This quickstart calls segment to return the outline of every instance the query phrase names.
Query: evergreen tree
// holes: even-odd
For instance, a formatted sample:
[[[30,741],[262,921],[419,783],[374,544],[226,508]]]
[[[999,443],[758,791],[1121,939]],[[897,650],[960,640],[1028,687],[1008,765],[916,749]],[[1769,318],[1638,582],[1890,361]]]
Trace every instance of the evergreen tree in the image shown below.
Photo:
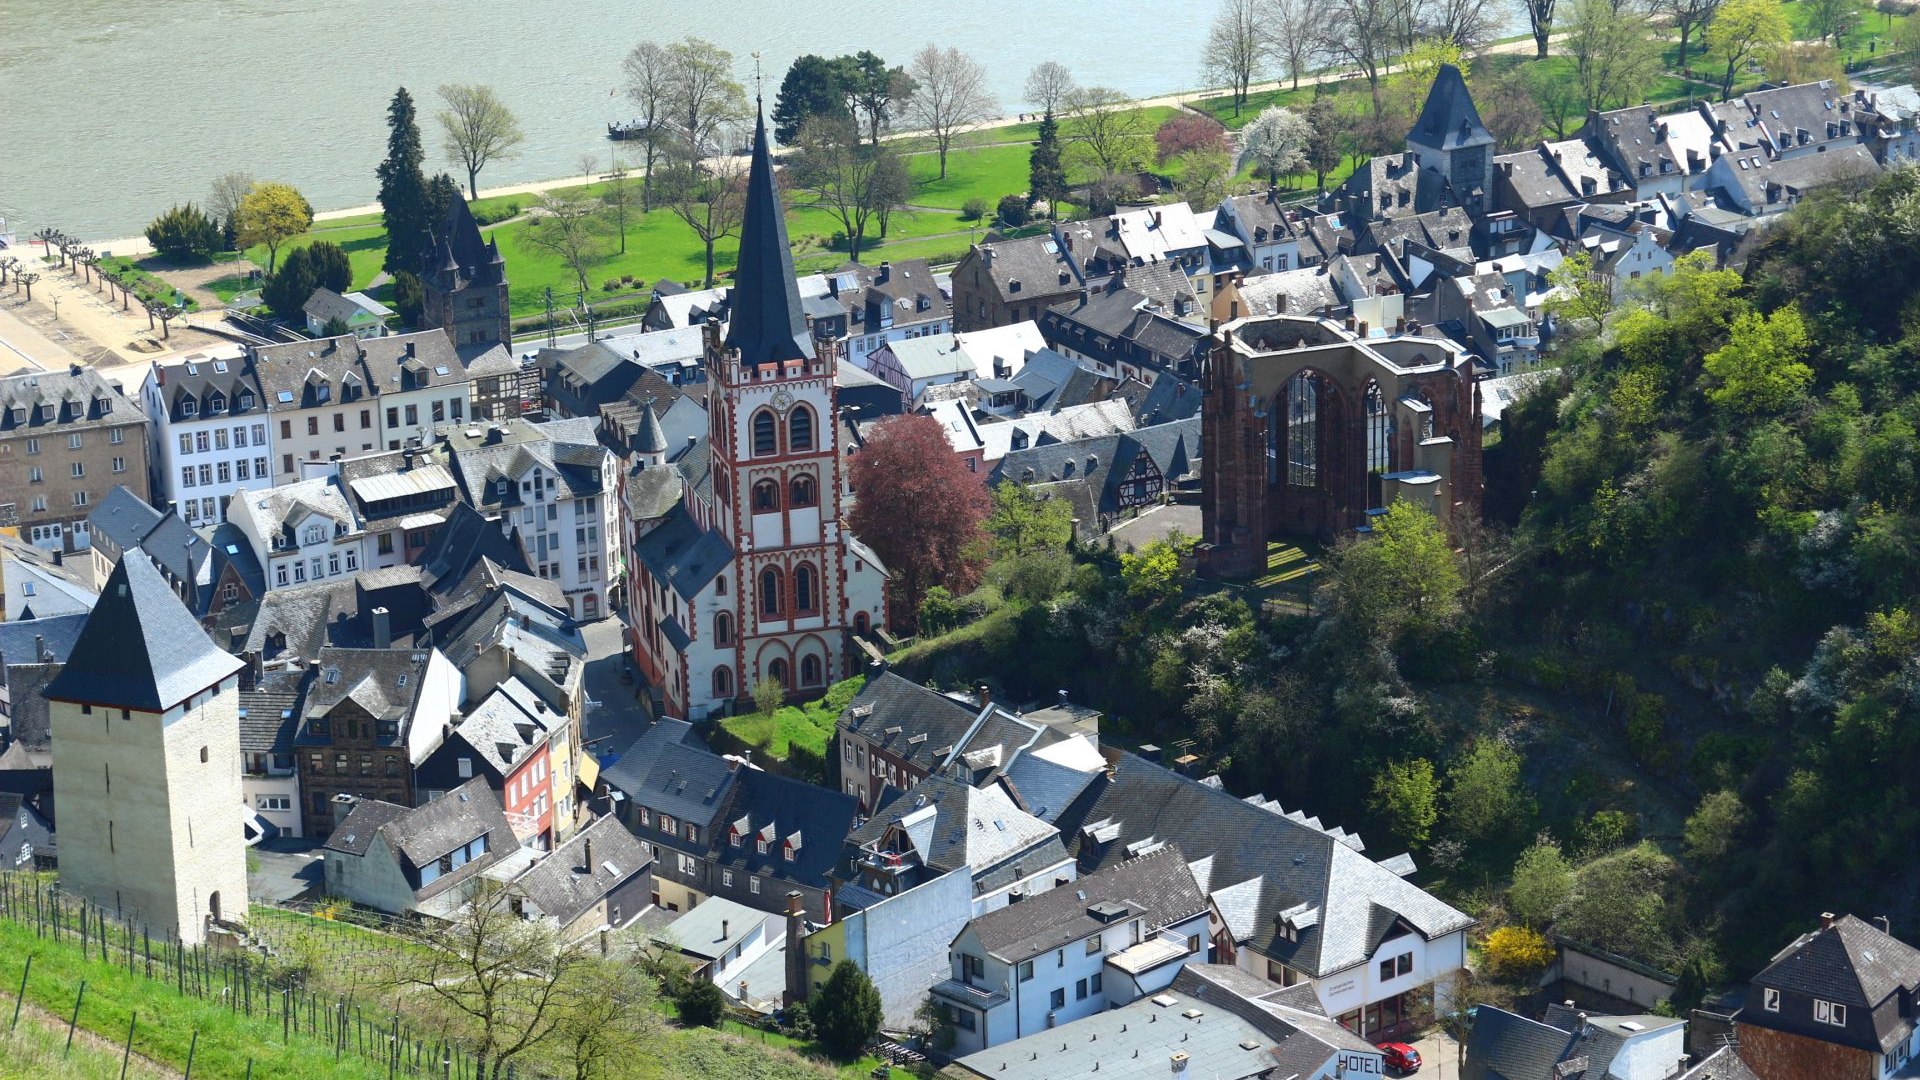
[[[315,285],[341,293],[347,292],[351,284],[352,272],[349,258],[341,247],[329,241],[317,241],[302,249],[313,272]]]
[[[1340,144],[1340,116],[1331,97],[1316,96],[1305,115],[1311,131],[1304,150],[1307,166],[1315,171],[1317,188],[1325,190],[1327,175],[1339,167],[1342,156]]]
[[[1050,112],[1042,118],[1038,128],[1038,136],[1030,156],[1029,204],[1045,199],[1052,207],[1066,197],[1068,189],[1065,171],[1062,165],[1057,123]]]
[[[318,269],[307,248],[298,248],[289,252],[288,256],[266,280],[262,290],[262,300],[270,307],[277,318],[290,323],[301,323],[304,318],[303,307],[320,284]]]
[[[825,983],[808,1004],[819,1043],[838,1060],[850,1060],[858,1056],[862,1049],[879,1031],[883,1016],[882,1000],[870,977],[850,961],[842,959],[836,964]]]
[[[424,306],[424,290],[420,278],[413,272],[403,270],[394,273],[394,309],[402,325],[409,328],[419,327]]]
[[[796,59],[784,77],[771,114],[775,139],[783,145],[796,145],[801,130],[809,119],[820,116],[851,122],[840,67],[836,62],[810,53]]]
[[[387,252],[382,266],[389,272],[416,271],[426,245],[429,227],[427,182],[422,169],[424,153],[412,98],[402,86],[395,93],[388,110],[389,133],[387,158],[378,166],[379,192],[378,198],[383,210],[388,239]]]
[[[459,185],[447,172],[437,174],[428,182],[426,190],[426,226],[429,231],[439,228],[453,205],[464,198]]]

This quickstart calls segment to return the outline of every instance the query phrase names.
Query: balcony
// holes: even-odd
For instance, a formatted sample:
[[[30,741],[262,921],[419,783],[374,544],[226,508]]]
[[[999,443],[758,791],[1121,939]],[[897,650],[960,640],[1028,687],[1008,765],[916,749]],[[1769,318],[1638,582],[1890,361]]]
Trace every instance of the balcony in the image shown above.
[[[877,874],[896,877],[915,869],[920,865],[916,855],[909,853],[886,851],[864,851],[860,857],[858,865]]]
[[[973,1009],[982,1010],[990,1009],[1006,1003],[1011,999],[1005,993],[965,983],[959,980],[949,978],[933,985],[931,992],[935,995]]]

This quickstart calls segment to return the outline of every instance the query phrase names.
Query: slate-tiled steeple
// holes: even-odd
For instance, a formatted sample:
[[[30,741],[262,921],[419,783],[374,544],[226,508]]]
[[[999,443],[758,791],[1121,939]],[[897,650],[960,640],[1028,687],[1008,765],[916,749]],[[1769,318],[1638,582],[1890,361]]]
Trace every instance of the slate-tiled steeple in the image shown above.
[[[1460,69],[1453,64],[1441,64],[1420,114],[1408,137],[1408,142],[1445,151],[1461,146],[1491,144],[1494,140],[1480,118]]]
[[[742,227],[739,257],[729,306],[730,323],[724,344],[740,353],[740,364],[747,365],[813,358],[815,354],[806,322],[794,272],[780,195],[775,181],[764,115],[757,117]]]

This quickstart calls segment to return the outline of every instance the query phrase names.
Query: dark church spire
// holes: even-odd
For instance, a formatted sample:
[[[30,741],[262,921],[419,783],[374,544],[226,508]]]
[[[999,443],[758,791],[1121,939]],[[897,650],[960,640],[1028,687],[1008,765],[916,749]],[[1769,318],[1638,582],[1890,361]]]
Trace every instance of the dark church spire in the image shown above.
[[[730,322],[725,344],[740,353],[740,362],[747,365],[812,358],[814,354],[796,282],[780,196],[775,180],[763,112],[757,119],[742,225],[739,257],[729,305]]]

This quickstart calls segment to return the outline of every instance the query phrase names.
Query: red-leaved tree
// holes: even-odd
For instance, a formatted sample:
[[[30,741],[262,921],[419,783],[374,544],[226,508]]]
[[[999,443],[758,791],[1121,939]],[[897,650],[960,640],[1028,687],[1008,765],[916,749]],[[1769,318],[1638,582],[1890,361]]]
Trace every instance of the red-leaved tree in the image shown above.
[[[1201,148],[1226,150],[1225,129],[1221,123],[1210,117],[1191,112],[1183,111],[1170,118],[1157,129],[1154,136],[1158,161],[1164,164],[1191,150]]]
[[[909,629],[917,620],[920,604],[928,589],[937,584],[957,593],[973,589],[985,564],[983,522],[991,510],[991,498],[980,477],[966,468],[935,419],[920,414],[888,418],[872,427],[863,446],[852,456],[849,471],[855,502],[847,520],[852,531],[875,550],[890,571],[891,622]]]

